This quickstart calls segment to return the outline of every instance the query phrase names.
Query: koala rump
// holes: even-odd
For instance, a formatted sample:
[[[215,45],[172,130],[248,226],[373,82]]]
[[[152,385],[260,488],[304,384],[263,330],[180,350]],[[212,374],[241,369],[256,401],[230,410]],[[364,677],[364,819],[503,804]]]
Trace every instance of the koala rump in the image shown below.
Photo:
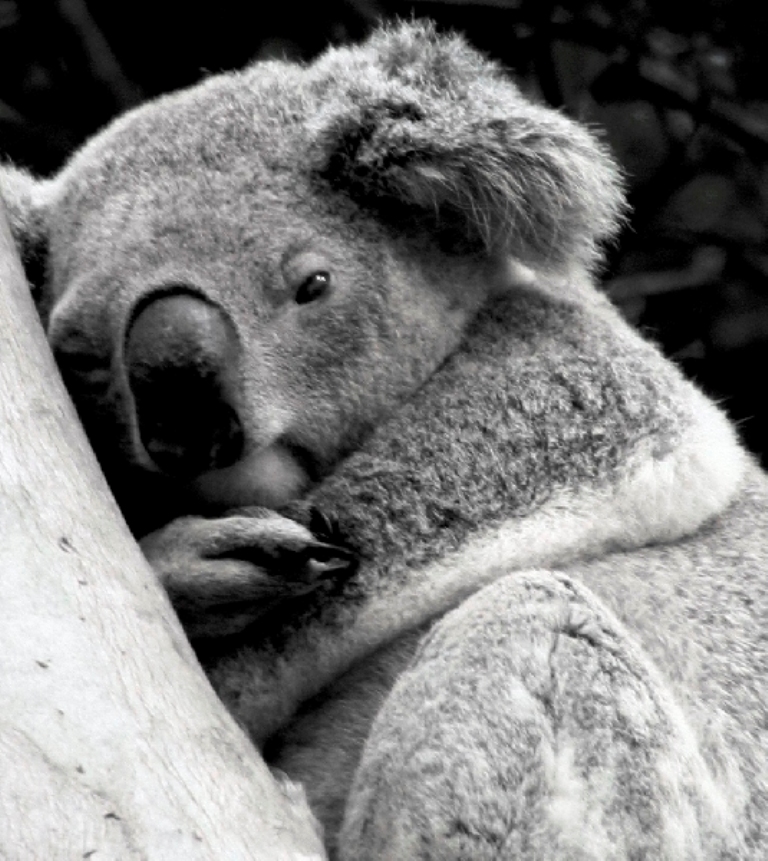
[[[624,208],[619,172],[599,140],[577,123],[524,97],[499,68],[464,43],[425,24],[382,28],[362,45],[330,50],[308,67],[274,61],[213,78],[128,112],[83,147],[55,178],[41,182],[10,166],[0,168],[0,185],[53,350],[119,502],[200,648],[216,690],[272,761],[305,783],[335,858],[382,859],[764,858],[767,775],[764,756],[766,591],[761,536],[768,523],[768,486],[719,410],[627,325],[594,286],[602,245],[618,232]]]

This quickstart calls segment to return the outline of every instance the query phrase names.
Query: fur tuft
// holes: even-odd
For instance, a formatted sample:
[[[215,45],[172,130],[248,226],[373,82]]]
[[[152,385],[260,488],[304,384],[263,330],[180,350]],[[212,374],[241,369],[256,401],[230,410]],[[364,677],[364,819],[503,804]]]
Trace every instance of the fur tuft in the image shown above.
[[[600,243],[612,238],[621,224],[624,202],[620,172],[605,147],[581,126],[548,108],[532,105],[498,66],[483,57],[458,36],[440,36],[428,25],[404,25],[378,33],[364,48],[332,50],[313,69],[316,85],[331,101],[317,120],[318,172],[335,187],[402,220],[407,215],[459,245],[478,245],[492,252],[506,252],[538,267],[555,268],[578,261],[591,267],[600,256]]]

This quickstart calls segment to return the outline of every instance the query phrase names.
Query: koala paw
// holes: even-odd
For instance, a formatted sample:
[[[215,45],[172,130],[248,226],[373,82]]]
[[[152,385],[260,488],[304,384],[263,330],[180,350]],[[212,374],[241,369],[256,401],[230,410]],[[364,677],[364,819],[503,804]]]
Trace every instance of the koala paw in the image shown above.
[[[332,531],[325,520],[313,518],[319,532],[267,509],[248,509],[222,518],[182,517],[140,540],[141,548],[166,590],[190,639],[217,638],[236,634],[295,600],[322,589],[328,589],[351,575],[355,571],[356,559],[350,550],[329,541]]]

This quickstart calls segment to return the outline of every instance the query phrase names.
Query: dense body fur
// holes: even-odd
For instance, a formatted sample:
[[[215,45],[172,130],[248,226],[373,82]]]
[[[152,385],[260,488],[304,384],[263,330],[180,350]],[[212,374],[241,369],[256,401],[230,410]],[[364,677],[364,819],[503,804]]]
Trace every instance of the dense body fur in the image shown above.
[[[628,857],[641,849],[654,858],[717,857],[723,845],[741,846],[736,814],[715,813],[727,822],[712,841],[697,830],[713,817],[713,797],[731,799],[735,772],[711,776],[700,760],[691,731],[677,710],[679,698],[696,702],[701,677],[712,671],[705,650],[712,637],[732,636],[748,649],[752,634],[717,623],[692,579],[690,594],[668,605],[666,635],[652,656],[674,679],[684,676],[693,689],[668,688],[634,638],[657,638],[656,581],[678,583],[677,572],[653,571],[653,590],[643,581],[645,552],[621,550],[674,540],[696,530],[736,496],[748,465],[723,417],[599,298],[573,285],[568,301],[541,287],[526,288],[482,314],[464,346],[427,386],[312,494],[313,501],[339,518],[366,562],[331,605],[317,602],[287,640],[283,629],[253,653],[247,648],[209,668],[220,692],[256,737],[261,738],[311,692],[319,692],[266,747],[271,760],[307,786],[310,798],[332,835],[346,806],[346,788],[365,753],[347,812],[346,857],[514,858]],[[564,789],[554,776],[536,804],[522,804],[515,794],[545,766],[538,733],[576,758]],[[509,690],[537,699],[578,691],[563,707],[539,704],[535,732],[529,726],[531,702],[520,713]],[[420,645],[424,625],[485,584],[494,582],[436,626]],[[746,749],[753,758],[763,711],[754,699]],[[604,732],[597,733],[591,704],[596,688],[616,699],[602,704]],[[581,646],[574,656],[565,651],[562,682],[552,652],[570,637]],[[645,808],[625,821],[611,807],[637,795]],[[672,792],[693,794],[693,813],[668,811]],[[569,581],[563,577],[576,559],[607,560],[597,576],[591,562]],[[635,712],[650,724],[624,740],[625,722]],[[602,775],[601,795],[593,799],[584,787],[593,771]],[[708,697],[698,721],[725,721]],[[765,612],[762,571],[751,571],[760,605],[757,618]],[[750,650],[754,679],[765,656],[756,640]],[[508,776],[491,779],[480,764],[488,757]],[[730,667],[716,683],[723,698],[730,697]],[[584,839],[599,824],[605,835],[591,850]],[[729,716],[729,731],[742,738],[747,726]],[[667,814],[677,843],[658,833]],[[708,622],[692,626],[686,621],[696,606]],[[613,658],[618,649],[627,684],[620,683]],[[323,685],[363,657],[329,691]],[[488,780],[490,810],[476,800]],[[682,738],[695,754],[692,762],[678,752]],[[456,772],[467,771],[464,790],[457,789]],[[479,422],[467,429],[468,403]],[[422,458],[405,459],[402,451],[423,451]],[[673,647],[684,630],[685,653]],[[382,707],[371,737],[367,726]],[[537,620],[537,604],[545,604],[546,616]],[[370,829],[382,841],[373,850]],[[640,827],[650,816],[658,828]],[[625,846],[616,835],[631,831]],[[450,823],[446,809],[464,824]],[[478,475],[477,463],[493,465]]]
[[[461,42],[419,25],[401,25],[357,47],[331,50],[308,68],[275,62],[217,78],[129,113],[89,144],[53,179],[42,184],[8,167],[0,180],[56,354],[103,464],[136,530],[148,556],[189,622],[214,686],[272,763],[303,784],[326,829],[330,855],[343,859],[762,859],[768,853],[766,737],[766,477],[750,462],[722,413],[623,320],[594,286],[592,267],[623,212],[618,175],[606,152],[584,128],[524,98],[499,70]],[[360,561],[355,572],[334,545],[339,536],[263,510],[226,514],[235,505],[282,506],[299,496],[333,519]],[[174,422],[163,401],[176,398],[188,421]]]

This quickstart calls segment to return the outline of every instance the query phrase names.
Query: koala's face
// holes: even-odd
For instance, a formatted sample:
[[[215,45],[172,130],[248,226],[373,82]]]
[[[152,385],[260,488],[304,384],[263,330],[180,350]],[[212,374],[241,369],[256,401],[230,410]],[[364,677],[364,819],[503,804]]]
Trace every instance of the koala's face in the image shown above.
[[[407,24],[379,31],[363,45],[330,50],[309,67],[274,62],[217,78],[129,113],[88,144],[55,179],[31,190],[22,174],[0,173],[21,247],[36,272],[45,258],[42,310],[55,353],[118,499],[137,532],[188,510],[222,510],[244,504],[282,505],[324,474],[403,398],[414,392],[461,342],[466,327],[489,295],[512,286],[509,272],[587,268],[599,255],[599,242],[615,233],[622,205],[619,177],[609,157],[589,133],[560,114],[526,100],[501,71],[458,38],[438,35],[430,26]]]
[[[118,498],[140,530],[176,510],[220,510],[243,504],[282,505],[327,472],[385,412],[428,377],[457,345],[466,322],[480,304],[490,265],[477,257],[444,253],[426,236],[411,236],[388,225],[317,177],[289,67],[266,66],[254,74],[223,77],[130,114],[89,144],[59,177],[50,207],[48,329],[53,349]]]

